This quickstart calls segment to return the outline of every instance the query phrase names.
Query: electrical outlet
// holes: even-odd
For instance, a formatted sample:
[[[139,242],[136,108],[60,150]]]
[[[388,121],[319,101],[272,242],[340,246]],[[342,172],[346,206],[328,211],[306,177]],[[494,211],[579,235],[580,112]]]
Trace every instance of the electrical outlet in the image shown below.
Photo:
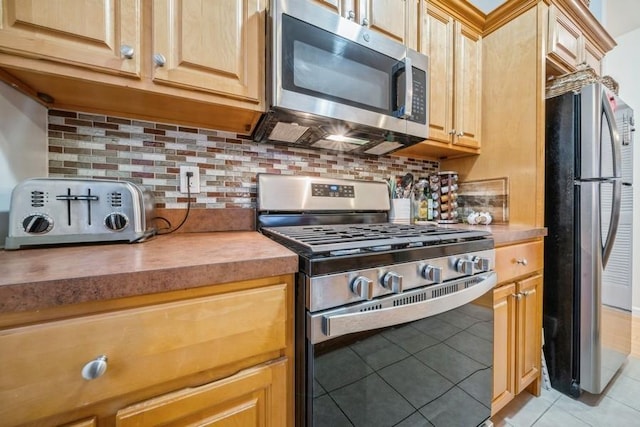
[[[187,188],[187,172],[192,172],[193,176],[190,178],[190,193],[193,194],[200,193],[200,175],[198,166],[180,166],[180,192],[186,194],[188,193]]]

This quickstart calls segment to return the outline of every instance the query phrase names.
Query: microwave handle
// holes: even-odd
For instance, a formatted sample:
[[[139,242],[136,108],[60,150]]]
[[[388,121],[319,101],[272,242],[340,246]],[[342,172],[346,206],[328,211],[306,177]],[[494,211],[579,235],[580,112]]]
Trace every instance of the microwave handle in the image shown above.
[[[412,113],[413,97],[412,62],[409,57],[405,57],[403,60],[398,62],[393,73],[395,82],[394,83],[394,88],[399,91],[401,89],[397,87],[397,82],[403,70],[404,71],[405,77],[405,95],[404,99],[405,103],[404,105],[398,105],[396,110],[393,111],[395,117],[406,119],[411,117]]]
[[[407,56],[404,60],[405,66],[405,100],[404,113],[401,117],[406,119],[412,117],[413,93],[413,83],[412,79],[413,75],[412,70],[412,63],[411,59]]]

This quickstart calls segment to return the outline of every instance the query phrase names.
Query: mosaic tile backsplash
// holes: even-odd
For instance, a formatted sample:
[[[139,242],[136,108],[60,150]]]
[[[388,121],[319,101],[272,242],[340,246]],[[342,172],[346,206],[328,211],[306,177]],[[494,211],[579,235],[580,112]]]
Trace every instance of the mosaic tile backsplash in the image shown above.
[[[306,175],[363,180],[384,179],[409,172],[417,176],[425,176],[438,170],[439,162],[392,156],[360,157],[339,153],[329,153],[254,142],[247,136],[221,131],[69,111],[48,110],[49,177],[76,177],[127,180],[143,186],[154,192],[159,208],[187,208],[187,195],[179,192],[179,168],[184,165],[200,167],[201,192],[191,196],[191,208],[254,208],[256,201],[256,173]]]

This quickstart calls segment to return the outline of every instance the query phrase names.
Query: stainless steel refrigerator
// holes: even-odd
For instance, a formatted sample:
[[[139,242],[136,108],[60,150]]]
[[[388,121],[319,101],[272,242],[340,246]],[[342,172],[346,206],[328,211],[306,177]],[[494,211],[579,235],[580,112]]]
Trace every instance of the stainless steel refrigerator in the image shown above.
[[[545,224],[549,231],[545,241],[543,306],[544,328],[544,353],[552,387],[566,394],[577,397],[583,391],[600,394],[629,355],[631,342],[632,188],[633,110],[602,84],[594,83],[581,89],[547,99],[546,106]]]

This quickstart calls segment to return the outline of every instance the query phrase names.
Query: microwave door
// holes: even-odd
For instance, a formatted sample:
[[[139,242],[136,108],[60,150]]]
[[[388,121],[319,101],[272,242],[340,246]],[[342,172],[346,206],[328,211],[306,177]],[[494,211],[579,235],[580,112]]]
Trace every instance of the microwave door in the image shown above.
[[[411,106],[397,106],[399,98],[411,100],[411,96],[403,88],[402,97],[398,97],[396,88],[400,83],[406,88],[408,84],[414,85],[413,74],[406,80],[407,48],[394,42],[388,53],[372,48],[378,44],[385,46],[391,42],[351,22],[332,15],[331,20],[339,20],[343,33],[331,31],[282,12],[278,15],[281,25],[278,33],[281,38],[280,42],[275,44],[276,53],[273,57],[276,75],[273,106],[279,108],[347,121],[406,134],[407,110],[411,114]],[[362,46],[362,31],[366,31],[367,38],[372,42],[370,46]],[[354,25],[356,31],[345,31]]]

